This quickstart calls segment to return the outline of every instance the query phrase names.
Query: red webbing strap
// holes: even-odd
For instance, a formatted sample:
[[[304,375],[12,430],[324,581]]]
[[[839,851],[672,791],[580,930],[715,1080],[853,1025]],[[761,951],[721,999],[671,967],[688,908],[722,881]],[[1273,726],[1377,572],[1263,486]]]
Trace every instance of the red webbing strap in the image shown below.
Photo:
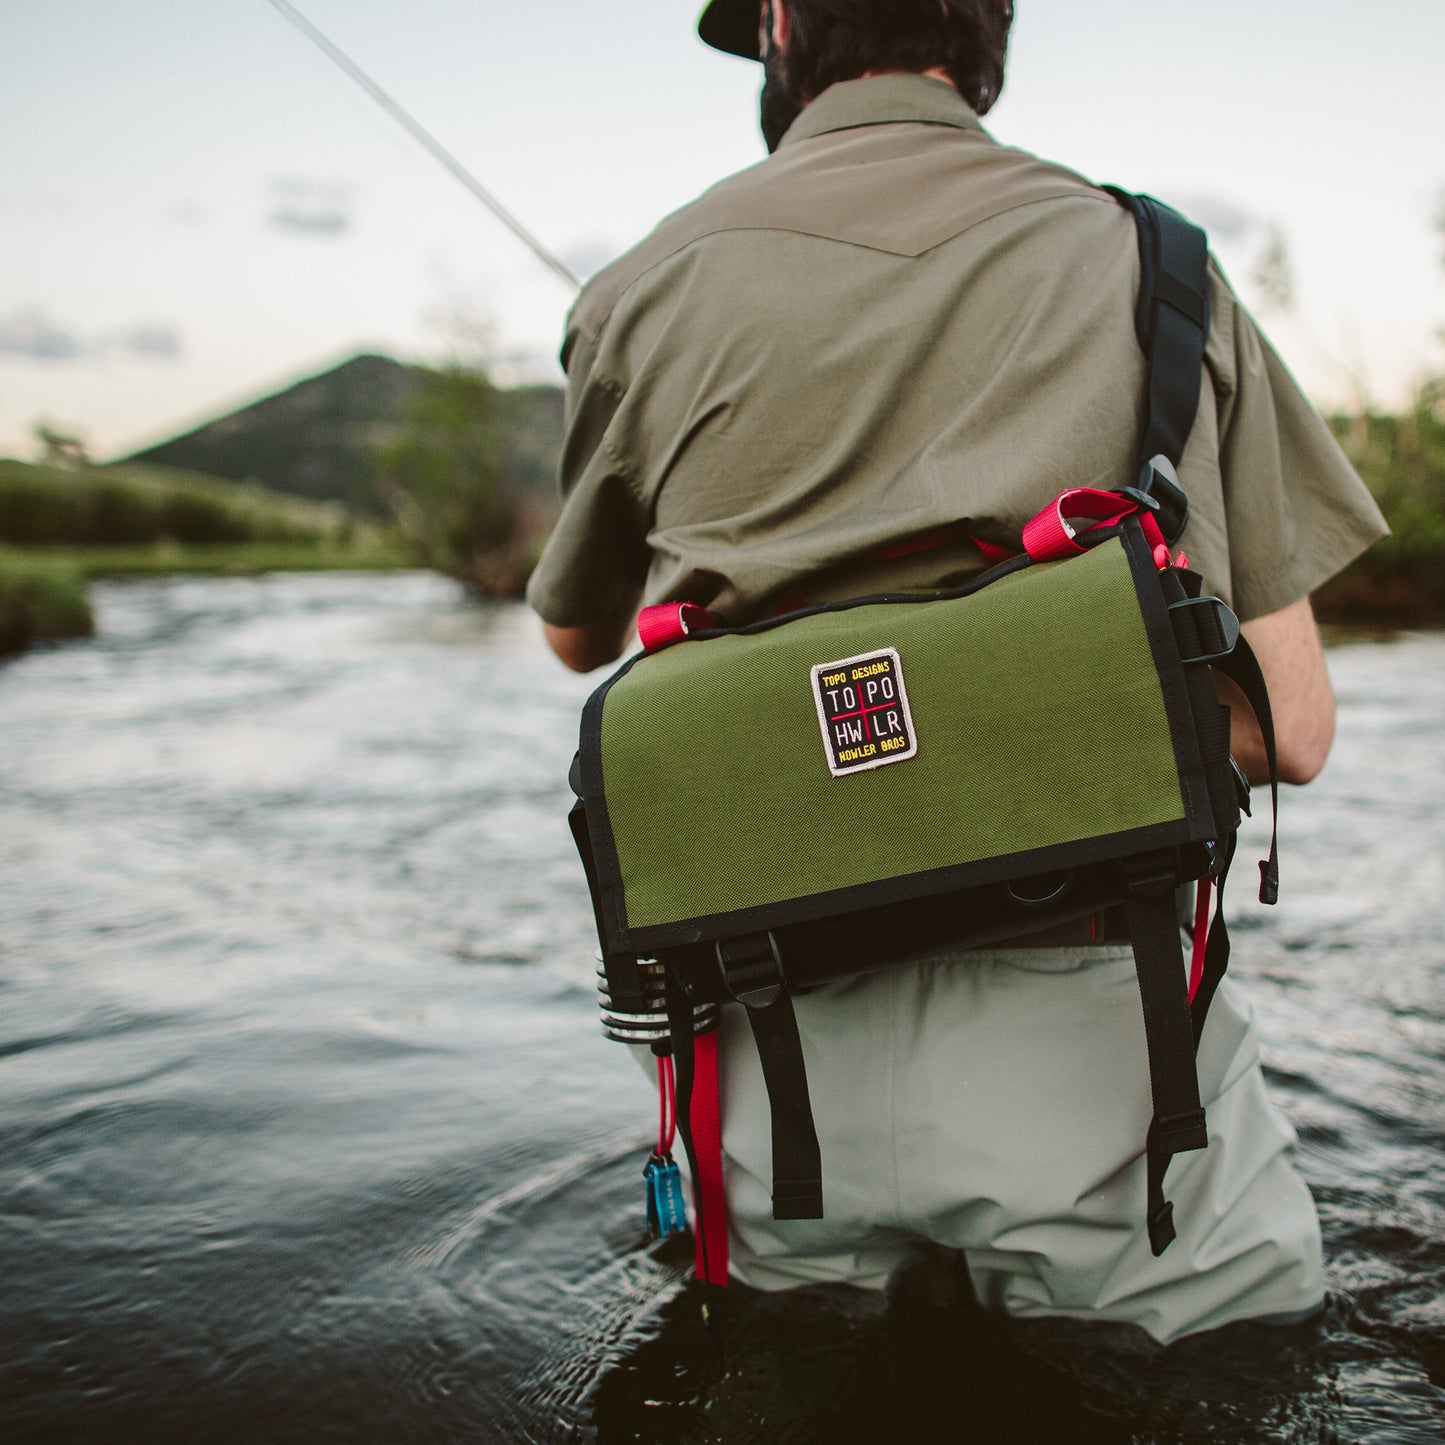
[[[868,560],[892,560],[936,549],[953,542],[974,540],[965,528],[959,523],[948,523],[919,532],[893,542],[880,545],[866,554]]]
[[[639,616],[637,628],[639,640],[645,651],[652,652],[684,639],[693,631],[717,627],[717,621],[706,609],[689,602],[673,602],[643,608]]]
[[[971,539],[982,553],[987,564],[992,567],[1019,554],[1008,549],[986,541],[974,535]]]
[[[909,536],[894,542],[881,545],[865,554],[867,560],[876,561],[893,560],[937,549],[955,542],[971,542],[979,549],[988,565],[993,566],[1018,554],[1007,549],[980,539],[960,523],[947,523]]]
[[[696,1176],[694,1180],[694,1206],[696,1221],[696,1271],[700,1280],[725,1287],[728,1279],[728,1228],[722,1169],[718,1053],[718,1033],[715,1029],[694,1039],[695,1067],[690,1116],[696,1159]]]
[[[805,608],[808,604],[806,595],[799,584],[794,583],[782,592],[775,601],[775,614],[781,616]]]
[[[1197,882],[1196,904],[1188,995],[1192,1005],[1203,978],[1207,938],[1209,927],[1212,880],[1207,874]]]

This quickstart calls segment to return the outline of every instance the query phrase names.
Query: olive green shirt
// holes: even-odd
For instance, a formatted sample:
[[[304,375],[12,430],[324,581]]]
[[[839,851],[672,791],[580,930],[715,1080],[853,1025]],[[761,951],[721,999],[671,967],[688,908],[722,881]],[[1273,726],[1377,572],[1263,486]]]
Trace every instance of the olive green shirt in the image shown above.
[[[868,560],[879,549],[955,521],[980,538],[1017,549],[1022,523],[1066,487],[1131,485],[1142,435],[1145,363],[1133,327],[1139,269],[1134,219],[1106,193],[1071,172],[995,142],[951,86],[921,75],[888,75],[835,84],[802,113],[773,157],[718,184],[589,282],[570,316],[562,357],[569,376],[561,517],[527,590],[532,607],[554,625],[625,624],[639,603],[688,598],[735,624],[776,608],[801,584],[808,601],[959,581],[984,564],[967,540],[887,561]],[[1325,426],[1216,269],[1211,276],[1212,323],[1199,411],[1179,473],[1193,510],[1181,544],[1193,565],[1246,621],[1304,597],[1386,532],[1381,515]]]

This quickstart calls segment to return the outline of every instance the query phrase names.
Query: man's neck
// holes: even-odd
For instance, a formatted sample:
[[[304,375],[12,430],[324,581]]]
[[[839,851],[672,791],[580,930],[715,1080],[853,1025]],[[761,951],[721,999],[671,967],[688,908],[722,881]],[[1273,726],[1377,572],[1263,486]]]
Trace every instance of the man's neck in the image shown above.
[[[865,72],[863,78],[886,75],[901,74],[919,74],[942,81],[952,88],[957,89],[952,78],[942,66],[934,66],[920,72],[911,70],[897,69],[886,69],[872,70]]]

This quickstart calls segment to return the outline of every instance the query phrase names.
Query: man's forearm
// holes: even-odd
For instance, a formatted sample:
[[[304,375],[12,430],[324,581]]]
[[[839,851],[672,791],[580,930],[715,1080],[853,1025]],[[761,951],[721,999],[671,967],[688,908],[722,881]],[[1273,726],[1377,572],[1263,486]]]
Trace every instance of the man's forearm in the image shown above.
[[[633,627],[632,621],[623,622],[591,623],[573,627],[565,627],[543,622],[545,640],[553,652],[569,669],[583,674],[617,660],[625,649]]]
[[[1277,612],[1244,624],[1241,630],[1258,657],[1269,691],[1282,781],[1306,784],[1322,769],[1333,741],[1335,708],[1321,641],[1307,597]],[[1267,782],[1269,773],[1261,731],[1243,695],[1231,681],[1216,673],[1218,697],[1231,708],[1231,748],[1236,761],[1252,783]]]

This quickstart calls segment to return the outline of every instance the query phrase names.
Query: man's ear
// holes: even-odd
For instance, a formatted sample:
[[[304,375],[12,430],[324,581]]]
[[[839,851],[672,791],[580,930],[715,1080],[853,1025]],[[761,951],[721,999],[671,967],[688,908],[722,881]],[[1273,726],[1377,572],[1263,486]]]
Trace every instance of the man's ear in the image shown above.
[[[791,18],[786,0],[772,0],[771,7],[772,41],[779,50],[786,50],[791,28]]]

